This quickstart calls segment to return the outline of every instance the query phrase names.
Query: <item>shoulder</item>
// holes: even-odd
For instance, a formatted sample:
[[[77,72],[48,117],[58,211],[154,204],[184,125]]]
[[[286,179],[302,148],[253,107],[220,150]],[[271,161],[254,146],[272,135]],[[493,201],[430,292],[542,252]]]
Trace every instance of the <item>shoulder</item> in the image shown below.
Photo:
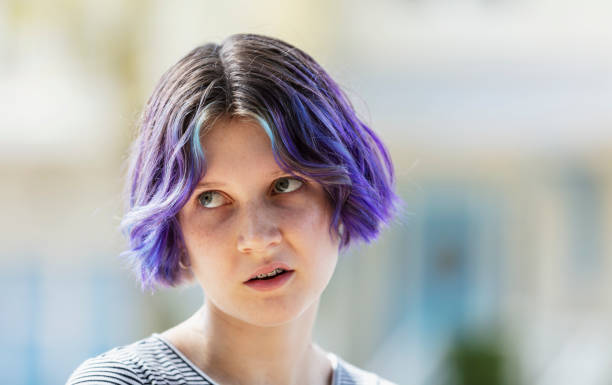
[[[150,336],[150,337],[137,341],[128,345],[116,347],[104,353],[86,360],[75,369],[67,381],[65,385],[90,384],[136,385],[153,383],[166,384],[168,378],[180,379],[192,375],[192,370],[160,339]]]
[[[132,363],[111,357],[105,357],[101,355],[86,360],[75,369],[67,381],[65,385],[88,384],[115,384],[119,385],[132,384],[146,384],[135,369]]]
[[[334,372],[333,385],[396,385],[396,384],[379,376],[376,374],[357,367],[345,361],[341,358],[332,353],[328,353],[330,358],[334,364],[335,368]]]

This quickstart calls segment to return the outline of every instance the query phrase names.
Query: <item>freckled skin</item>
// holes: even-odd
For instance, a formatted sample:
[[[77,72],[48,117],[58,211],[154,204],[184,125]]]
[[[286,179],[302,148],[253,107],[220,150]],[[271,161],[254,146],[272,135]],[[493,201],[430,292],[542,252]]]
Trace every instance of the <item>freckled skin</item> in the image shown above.
[[[339,237],[330,237],[331,206],[321,185],[309,179],[298,189],[288,192],[274,190],[275,182],[288,175],[284,173],[274,176],[270,174],[281,170],[274,159],[269,138],[259,124],[246,120],[226,119],[220,121],[201,139],[207,164],[206,174],[201,182],[220,182],[213,185],[196,189],[178,216],[194,276],[203,288],[207,306],[211,307],[212,313],[232,322],[242,322],[258,326],[273,326],[285,324],[297,318],[316,304],[334,272],[338,257]],[[284,262],[294,270],[294,275],[282,288],[267,292],[258,292],[243,284],[257,268],[271,262]],[[212,190],[220,193],[215,198],[215,208],[204,208],[198,198],[203,192]]]

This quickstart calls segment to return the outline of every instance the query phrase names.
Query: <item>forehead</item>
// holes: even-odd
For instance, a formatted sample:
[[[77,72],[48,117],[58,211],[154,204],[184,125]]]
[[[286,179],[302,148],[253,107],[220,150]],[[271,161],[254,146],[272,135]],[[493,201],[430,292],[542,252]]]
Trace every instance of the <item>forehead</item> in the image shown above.
[[[229,119],[225,118],[216,122],[203,136],[201,142],[207,165],[207,174],[221,168],[224,173],[227,169],[242,168],[253,168],[269,170],[277,170],[281,168],[275,162],[270,139],[264,129],[254,121],[245,119]]]

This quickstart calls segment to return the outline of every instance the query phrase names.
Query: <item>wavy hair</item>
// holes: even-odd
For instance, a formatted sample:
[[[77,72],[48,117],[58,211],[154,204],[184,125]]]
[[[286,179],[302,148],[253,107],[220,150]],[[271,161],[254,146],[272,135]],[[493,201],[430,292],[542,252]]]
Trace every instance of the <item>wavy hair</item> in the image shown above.
[[[181,267],[187,257],[177,214],[187,201],[206,169],[204,152],[199,141],[220,117],[251,118],[262,127],[270,138],[275,160],[285,172],[304,174],[323,186],[334,209],[330,229],[340,235],[340,252],[359,239],[368,243],[377,238],[383,224],[389,224],[402,202],[394,191],[394,169],[386,148],[372,130],[358,118],[348,98],[338,85],[313,58],[296,47],[274,38],[251,34],[237,34],[228,37],[220,44],[209,43],[195,48],[168,70],[162,77],[144,108],[139,123],[138,135],[131,145],[126,184],[126,212],[121,223],[121,229],[128,239],[130,247],[120,255],[126,258],[140,279],[142,289],[157,286],[175,286],[192,277],[190,271]]]

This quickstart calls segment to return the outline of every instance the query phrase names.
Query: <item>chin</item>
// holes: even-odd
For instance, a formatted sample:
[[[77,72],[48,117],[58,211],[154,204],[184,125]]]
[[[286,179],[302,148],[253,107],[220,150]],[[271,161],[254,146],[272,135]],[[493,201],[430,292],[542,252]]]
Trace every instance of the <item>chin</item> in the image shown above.
[[[299,300],[295,298],[291,301],[281,300],[278,298],[268,298],[263,301],[259,301],[246,304],[229,309],[217,308],[224,313],[247,324],[260,327],[272,327],[285,325],[297,320],[302,317],[312,317],[316,316],[318,300]]]
[[[273,327],[288,324],[297,319],[305,313],[303,312],[299,313],[295,312],[283,312],[279,311],[274,314],[259,314],[252,318],[252,324],[257,326],[264,327]]]
[[[253,325],[264,327],[270,327],[279,326],[290,323],[302,317],[307,317],[317,315],[312,313],[316,313],[318,301],[310,301],[310,303],[306,303],[302,302],[301,306],[294,301],[291,303],[279,303],[272,300],[269,304],[262,306],[268,310],[262,311],[262,308],[250,308],[247,314],[241,314],[243,320]]]

